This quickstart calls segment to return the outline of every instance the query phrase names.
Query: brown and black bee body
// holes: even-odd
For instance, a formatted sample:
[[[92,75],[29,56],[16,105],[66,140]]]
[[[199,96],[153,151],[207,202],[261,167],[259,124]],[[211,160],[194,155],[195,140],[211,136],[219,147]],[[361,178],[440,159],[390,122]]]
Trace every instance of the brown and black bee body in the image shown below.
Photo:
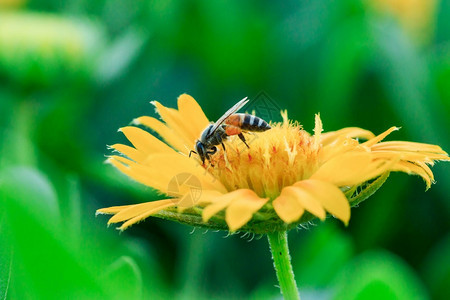
[[[205,158],[210,161],[210,155],[215,154],[217,150],[216,146],[221,144],[225,152],[225,146],[223,143],[229,136],[236,135],[240,138],[249,149],[249,147],[242,132],[262,132],[271,129],[270,125],[262,119],[256,116],[243,113],[235,113],[248,102],[247,98],[244,98],[227,111],[216,123],[208,125],[208,127],[203,131],[199,140],[196,141],[195,150],[191,150],[189,156],[193,152],[199,155],[204,164]]]
[[[256,116],[244,113],[239,113],[231,115],[226,119],[225,118],[224,124],[232,126],[239,127],[243,131],[262,132],[267,130],[271,128],[267,122],[260,118]]]

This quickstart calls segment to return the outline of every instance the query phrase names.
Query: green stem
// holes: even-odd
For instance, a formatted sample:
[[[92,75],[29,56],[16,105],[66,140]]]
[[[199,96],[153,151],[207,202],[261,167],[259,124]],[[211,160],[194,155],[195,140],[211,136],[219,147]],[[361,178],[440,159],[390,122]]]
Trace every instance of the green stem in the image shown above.
[[[294,274],[292,269],[288,247],[287,238],[287,231],[281,232],[275,232],[267,234],[276,272],[281,292],[285,299],[289,300],[294,299],[300,299],[300,297],[296,283],[294,278]]]

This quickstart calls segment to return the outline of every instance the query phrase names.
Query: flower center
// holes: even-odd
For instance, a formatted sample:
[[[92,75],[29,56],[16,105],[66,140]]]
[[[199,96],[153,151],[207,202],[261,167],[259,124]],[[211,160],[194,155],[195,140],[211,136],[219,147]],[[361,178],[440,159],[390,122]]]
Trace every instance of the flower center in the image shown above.
[[[283,187],[291,185],[298,181],[308,178],[317,170],[319,163],[318,155],[321,147],[310,134],[305,131],[297,124],[291,124],[286,119],[283,123],[271,124],[272,129],[261,133],[246,133],[245,137],[250,148],[247,148],[237,136],[230,137],[225,143],[226,151],[221,151],[222,147],[218,146],[219,151],[211,157],[212,166],[208,167],[208,171],[224,184],[229,191],[244,188],[252,189],[261,197],[269,197],[273,199],[279,195]]]

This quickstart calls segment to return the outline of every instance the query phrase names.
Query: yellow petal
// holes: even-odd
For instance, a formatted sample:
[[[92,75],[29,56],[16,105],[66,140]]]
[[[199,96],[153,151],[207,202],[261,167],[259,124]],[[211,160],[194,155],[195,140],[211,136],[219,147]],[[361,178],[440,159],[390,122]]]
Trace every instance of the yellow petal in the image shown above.
[[[243,190],[238,190],[228,193],[216,198],[213,203],[205,207],[202,213],[202,217],[204,222],[206,222],[213,216],[219,212],[227,207],[231,202],[233,200],[237,197],[241,197],[242,193]]]
[[[419,162],[425,162],[430,164],[433,165],[435,160],[439,160],[447,157],[441,154],[429,153],[412,152],[408,151],[376,150],[377,151],[372,151],[372,154],[374,158],[389,158],[394,156],[398,156],[402,160],[406,161]]]
[[[193,144],[198,137],[192,129],[189,128],[190,124],[188,124],[182,119],[180,114],[176,110],[167,108],[162,105],[157,101],[153,101],[152,104],[155,106],[158,113],[165,122],[167,126],[174,130],[178,135],[183,137],[186,140]]]
[[[358,185],[362,183],[380,176],[386,172],[390,172],[395,164],[400,161],[400,156],[392,156],[388,158],[382,159],[374,159],[373,153],[370,153],[371,161],[362,169],[356,173],[351,176],[351,173],[349,173],[350,177],[347,178],[347,185]]]
[[[434,175],[431,170],[426,163],[422,162],[415,162],[416,166],[417,165],[424,170],[432,182],[433,180],[434,182]]]
[[[389,142],[384,142],[376,144],[372,146],[372,150],[383,150],[404,151],[408,151],[428,153],[447,154],[442,148],[436,145],[421,143],[401,141],[387,141]]]
[[[123,206],[117,206],[105,208],[98,209],[96,212],[96,216],[98,214],[115,214],[123,210],[132,206],[134,205],[125,205]]]
[[[136,162],[141,162],[145,160],[146,156],[143,152],[139,151],[136,149],[127,145],[119,144],[115,144],[109,147],[123,154],[129,158]]]
[[[121,156],[111,156],[108,161],[118,168],[121,171],[135,180],[144,184],[155,188],[167,194],[169,183],[182,174],[188,174],[192,175],[198,179],[203,190],[216,190],[223,193],[227,191],[221,182],[215,179],[211,174],[206,171],[194,160],[177,153],[171,154],[165,154],[161,153],[148,156],[144,163],[138,164]]]
[[[133,120],[133,123],[138,125],[141,124],[149,128],[157,133],[164,141],[178,150],[185,153],[186,153],[188,148],[189,149],[194,145],[183,135],[178,135],[177,133],[160,121],[152,117],[144,116]]]
[[[349,152],[334,157],[322,165],[311,177],[311,179],[316,179],[329,182],[338,186],[352,185],[358,182],[363,172],[371,162],[371,157],[369,152]]]
[[[184,194],[178,199],[177,203],[177,207],[184,209],[185,208],[190,208],[196,205],[197,201],[196,200],[196,196],[192,195],[193,194],[188,192]]]
[[[200,180],[203,189],[210,190],[216,190],[223,193],[227,192],[227,191],[223,184],[215,178],[208,172],[204,168],[200,166],[196,160],[188,158],[189,157],[179,154],[156,154],[148,157],[145,164],[151,172],[160,178],[167,180],[167,184],[177,175],[184,173],[192,174]]]
[[[304,214],[304,209],[297,200],[292,197],[286,197],[280,194],[272,203],[273,207],[277,214],[283,221],[287,223],[291,223],[296,221]]]
[[[315,116],[315,120],[314,137],[314,142],[317,147],[321,142],[321,134],[323,130],[323,125],[319,114],[316,114]]]
[[[394,131],[401,129],[398,127],[393,126],[381,134],[369,140],[364,143],[361,144],[368,147],[370,147],[374,145],[382,140],[388,135]]]
[[[228,193],[223,193],[216,190],[203,190],[201,194],[200,198],[197,203],[197,205],[201,206],[205,206],[215,202],[217,201],[218,197],[220,197]]]
[[[322,148],[320,152],[320,161],[325,162],[338,155],[351,151],[358,151],[367,152],[367,150],[358,143],[358,141],[348,138],[344,136],[339,136],[332,142]]]
[[[393,171],[399,171],[404,172],[410,174],[414,174],[419,176],[423,178],[423,179],[426,183],[426,189],[430,188],[433,181],[434,181],[434,177],[433,174],[429,168],[429,167],[424,164],[420,165],[411,162],[401,161],[396,164],[392,168]]]
[[[324,146],[329,144],[336,140],[338,137],[351,138],[360,138],[369,140],[375,137],[375,135],[371,132],[370,131],[355,127],[350,127],[348,128],[344,128],[340,130],[331,132],[324,133],[321,135],[322,139],[321,138],[322,143]]]
[[[198,205],[202,205],[205,203],[210,203],[214,199],[224,194],[214,190],[207,190],[197,189],[195,181],[193,185],[189,185],[189,183],[184,184],[180,186],[179,190],[180,195],[178,200],[176,203],[177,207],[179,208],[178,211],[182,211],[186,209]]]
[[[167,190],[167,186],[168,182],[164,182],[160,180],[154,181],[155,176],[151,176],[144,171],[141,166],[123,157],[117,156],[112,156],[108,158],[107,162],[111,164],[123,173],[133,179],[143,184],[154,188],[163,192]]]
[[[350,206],[347,199],[341,190],[333,184],[319,180],[311,179],[298,182],[294,185],[305,189],[311,194],[319,201],[320,201],[325,209],[333,215],[341,220],[346,224],[348,224],[350,217]]]
[[[175,153],[175,151],[166,144],[149,133],[137,127],[131,126],[127,126],[119,129],[127,138],[134,146],[136,149],[146,155],[154,153]]]
[[[268,200],[268,198],[264,199],[259,197],[257,194],[250,190],[247,190],[244,197],[235,198],[229,205],[226,210],[225,219],[227,223],[229,228],[232,232],[237,230],[243,226],[249,221],[250,221],[254,213],[264,206],[264,205]]]
[[[178,99],[178,106],[179,112],[181,116],[186,123],[193,129],[194,133],[199,138],[204,129],[208,126],[209,122],[203,111],[197,102],[191,96],[186,94],[181,94]]]
[[[399,157],[392,157],[392,158],[384,160],[375,160],[370,163],[361,175],[360,179],[355,181],[354,185],[357,185],[362,183],[380,176],[387,172],[390,172],[397,162],[401,161]]]
[[[127,220],[134,218],[148,212],[155,213],[161,209],[161,207],[174,206],[175,204],[173,199],[167,199],[165,200],[161,200],[142,203],[134,205],[126,206],[112,217],[109,219],[108,224],[121,222]]]
[[[282,189],[281,195],[287,198],[291,198],[297,201],[304,209],[308,211],[312,214],[318,217],[322,220],[324,220],[326,216],[326,213],[321,203],[311,194],[306,190],[300,187],[293,186],[289,186]]]
[[[212,203],[219,197],[224,195],[224,194],[214,190],[202,190],[199,197],[192,197],[191,195],[191,199],[187,196],[189,198],[183,198],[186,196],[184,196],[176,202],[177,207],[177,211],[181,213],[182,212],[189,208],[193,207],[194,206],[199,206],[203,207]],[[194,199],[194,201],[190,200]]]
[[[255,193],[248,189],[240,189],[225,194],[212,200],[212,203],[205,207],[202,214],[203,220],[206,222],[214,215],[228,206],[232,201],[246,198],[250,198],[254,197]]]
[[[132,225],[143,220],[152,215],[155,214],[164,209],[174,206],[174,204],[172,203],[167,203],[169,204],[162,205],[158,207],[156,207],[150,210],[143,212],[143,213],[132,218],[123,223],[119,228],[122,231],[126,229]]]

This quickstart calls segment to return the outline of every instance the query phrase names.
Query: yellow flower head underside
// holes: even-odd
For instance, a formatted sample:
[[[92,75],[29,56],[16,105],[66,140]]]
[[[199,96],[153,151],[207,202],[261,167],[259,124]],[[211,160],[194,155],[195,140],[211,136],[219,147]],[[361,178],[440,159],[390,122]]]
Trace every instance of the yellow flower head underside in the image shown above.
[[[203,166],[197,154],[189,157],[189,153],[209,122],[199,105],[191,96],[184,94],[178,98],[178,110],[166,107],[155,101],[153,105],[163,121],[146,116],[134,120],[134,125],[142,125],[152,130],[153,134],[133,125],[119,129],[134,146],[116,144],[110,147],[121,154],[109,157],[108,161],[131,178],[141,183],[154,188],[167,195],[167,199],[138,204],[100,209],[97,213],[114,214],[109,223],[125,222],[120,226],[122,230],[152,215],[193,225],[222,229],[250,231],[263,233],[272,230],[284,230],[293,224],[316,217],[324,220],[328,213],[348,224],[350,216],[351,197],[358,188],[393,171],[399,171],[421,176],[429,188],[434,179],[429,166],[437,160],[449,160],[448,155],[438,146],[418,143],[398,141],[382,142],[385,137],[399,128],[392,127],[377,137],[369,131],[358,128],[346,128],[333,132],[323,133],[321,118],[316,114],[314,134],[309,134],[296,122],[288,121],[287,112],[282,112],[283,122],[271,123],[272,129],[261,133],[245,133],[249,149],[237,138],[232,135],[225,143],[226,152],[220,148]],[[175,181],[179,188],[174,194],[171,186]]]

